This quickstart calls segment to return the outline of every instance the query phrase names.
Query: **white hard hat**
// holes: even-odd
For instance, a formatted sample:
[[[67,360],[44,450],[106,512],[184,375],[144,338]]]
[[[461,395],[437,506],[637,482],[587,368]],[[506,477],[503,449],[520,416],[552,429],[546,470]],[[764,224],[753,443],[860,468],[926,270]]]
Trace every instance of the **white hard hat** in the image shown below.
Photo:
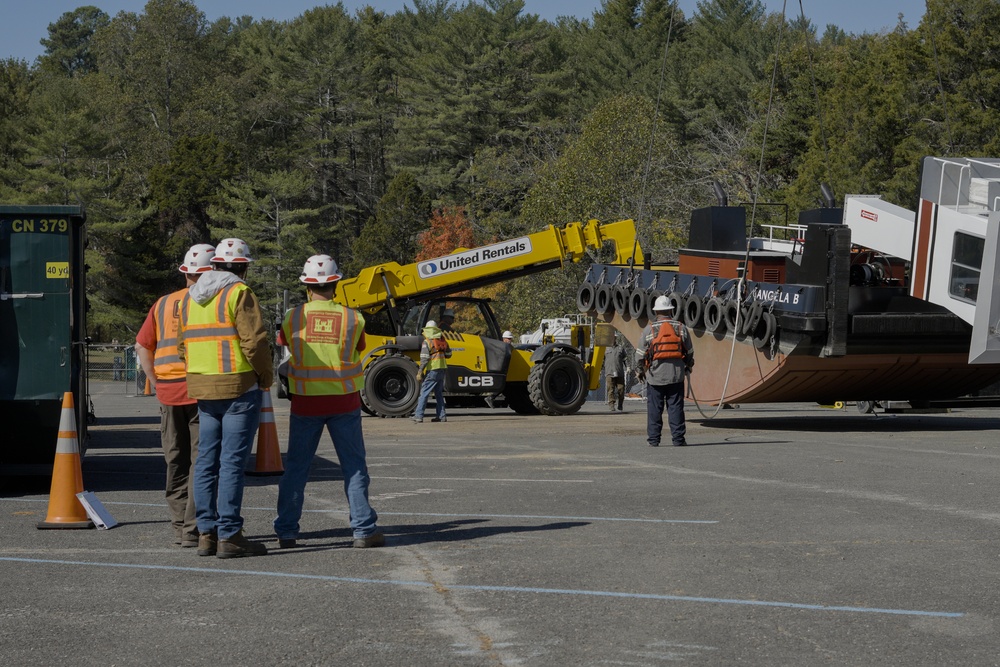
[[[674,310],[674,306],[670,299],[666,296],[660,295],[655,301],[653,307],[653,311],[670,311]]]
[[[300,276],[300,282],[307,284],[322,284],[331,283],[341,279],[342,275],[340,274],[336,263],[329,255],[322,254],[320,255],[314,255],[307,259],[303,268],[303,272]]]
[[[427,328],[435,328],[438,326],[437,325],[436,321],[432,320],[428,320],[425,326]]]
[[[210,260],[214,263],[245,263],[252,262],[248,245],[243,240],[236,238],[228,238],[219,242],[215,249],[215,256]]]
[[[190,274],[204,272],[212,270],[211,263],[215,250],[214,246],[207,244],[196,244],[189,249],[185,255],[183,263],[179,268],[180,273]]]
[[[503,332],[501,337],[504,338],[513,338],[513,335],[511,331],[508,330]]]

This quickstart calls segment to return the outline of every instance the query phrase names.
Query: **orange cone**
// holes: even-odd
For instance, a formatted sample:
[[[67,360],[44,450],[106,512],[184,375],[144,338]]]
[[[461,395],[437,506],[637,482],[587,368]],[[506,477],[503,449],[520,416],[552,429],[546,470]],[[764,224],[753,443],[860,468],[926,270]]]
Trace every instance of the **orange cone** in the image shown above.
[[[51,484],[48,511],[45,521],[38,523],[37,529],[53,529],[58,528],[69,529],[94,527],[76,494],[84,491],[82,476],[81,462],[75,415],[74,401],[72,392],[64,392]]]
[[[257,440],[255,469],[245,473],[252,476],[270,476],[283,474],[283,468],[272,404],[269,390],[263,390],[261,412]]]

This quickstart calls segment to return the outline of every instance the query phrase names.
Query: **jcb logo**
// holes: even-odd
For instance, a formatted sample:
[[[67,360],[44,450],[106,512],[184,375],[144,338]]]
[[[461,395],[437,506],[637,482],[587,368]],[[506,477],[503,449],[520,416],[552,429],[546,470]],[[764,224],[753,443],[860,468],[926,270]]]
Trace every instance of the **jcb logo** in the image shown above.
[[[458,379],[458,386],[463,388],[480,387],[490,387],[494,386],[494,378],[491,376],[460,376]]]

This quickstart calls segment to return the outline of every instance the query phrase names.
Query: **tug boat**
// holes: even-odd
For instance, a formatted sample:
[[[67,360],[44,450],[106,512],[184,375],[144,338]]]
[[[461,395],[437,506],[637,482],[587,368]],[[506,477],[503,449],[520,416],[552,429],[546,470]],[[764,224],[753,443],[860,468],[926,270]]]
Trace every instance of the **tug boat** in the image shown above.
[[[690,378],[692,396],[702,403],[819,402],[857,401],[859,409],[892,401],[909,402],[912,407],[970,395],[1000,380],[1000,290],[994,287],[1000,272],[1000,159],[925,157],[917,213],[870,195],[848,195],[838,208],[828,187],[823,186],[823,207],[800,212],[797,225],[766,226],[767,234],[748,238],[746,207],[730,205],[717,185],[718,204],[692,212],[688,247],[680,249],[677,267],[653,266],[647,255],[643,266],[592,264],[577,294],[577,309],[613,326],[635,346],[652,315],[651,306],[657,296],[667,295],[690,332],[697,362]]]

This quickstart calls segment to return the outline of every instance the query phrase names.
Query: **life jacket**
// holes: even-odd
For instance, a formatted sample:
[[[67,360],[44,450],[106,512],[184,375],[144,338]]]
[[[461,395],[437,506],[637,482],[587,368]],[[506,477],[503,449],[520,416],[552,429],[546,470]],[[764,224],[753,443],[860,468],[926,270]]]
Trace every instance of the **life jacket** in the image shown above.
[[[646,351],[645,358],[646,368],[650,366],[653,361],[678,360],[684,358],[682,339],[670,322],[664,321],[658,325]]]
[[[446,354],[449,350],[449,346],[446,340],[443,337],[439,338],[434,338],[429,341],[432,359],[435,355],[442,354]]]

